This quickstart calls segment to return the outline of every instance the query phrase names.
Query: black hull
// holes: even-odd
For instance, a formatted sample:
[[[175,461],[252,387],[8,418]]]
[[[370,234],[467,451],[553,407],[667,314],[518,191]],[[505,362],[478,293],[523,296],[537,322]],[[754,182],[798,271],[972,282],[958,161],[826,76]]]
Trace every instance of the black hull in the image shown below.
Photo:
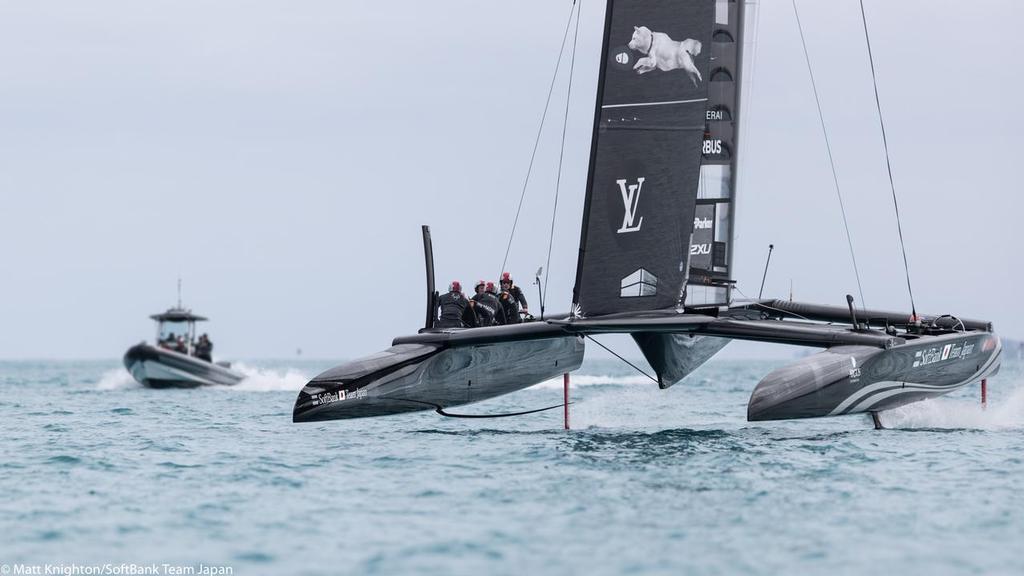
[[[236,384],[244,379],[244,375],[221,366],[180,353],[142,343],[130,348],[124,356],[124,365],[135,380],[147,387],[160,389],[171,388],[191,388],[221,385],[228,386]]]
[[[581,365],[584,351],[583,340],[541,323],[487,328],[425,334],[396,339],[396,344],[382,353],[347,363],[327,371],[310,381],[298,395],[293,414],[293,422],[303,422],[359,418],[448,408],[480,401],[517,391],[575,370]]]

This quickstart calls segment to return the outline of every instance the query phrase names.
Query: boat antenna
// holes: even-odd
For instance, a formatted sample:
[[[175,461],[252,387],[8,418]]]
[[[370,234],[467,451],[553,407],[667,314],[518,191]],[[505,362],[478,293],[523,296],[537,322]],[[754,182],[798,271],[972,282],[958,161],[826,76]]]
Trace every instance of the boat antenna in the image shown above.
[[[527,189],[546,118],[553,93],[568,34],[576,6],[574,0],[566,25],[559,54],[549,88],[549,90],[535,140],[526,175],[524,180],[516,214],[499,274],[505,270],[514,236],[520,216]]]
[[[576,21],[572,53],[570,57],[570,64],[565,107],[558,165],[556,177],[556,185],[554,201],[552,211],[551,227],[549,237],[549,244],[546,265],[547,273],[544,279],[543,295],[545,299],[550,276],[550,263],[557,212],[565,144],[565,140],[571,99],[571,92],[580,19],[581,20],[582,0],[579,1],[579,8],[576,12]]]
[[[769,266],[772,253],[774,248],[774,244],[769,244],[769,249],[764,270],[763,276],[758,298],[759,300],[762,297],[767,273]]]
[[[179,274],[177,281],[177,308],[180,309],[182,308],[181,290],[181,286],[182,282]]]
[[[888,149],[886,133],[880,103],[875,66],[873,60],[873,56],[863,0],[859,0],[865,37],[872,77],[877,110],[885,154],[889,179],[894,205],[900,243],[904,264],[908,290],[912,308],[912,318],[917,319],[916,308],[913,295],[908,261],[902,229],[898,202],[894,184],[890,157]]]
[[[845,210],[845,206],[840,189],[836,168],[820,100],[815,80],[807,46],[798,11],[796,0],[791,0],[799,32],[819,117],[833,179],[835,192],[839,202],[850,254],[853,266],[862,308],[866,306],[863,290],[853,246],[852,238]]]
[[[854,299],[852,295],[847,294],[846,299],[851,317],[853,328],[856,331],[860,329],[855,310]]]
[[[537,287],[538,291],[541,314],[541,320],[544,320],[545,304],[542,288],[541,277],[543,273],[543,267],[540,267],[536,272],[535,277],[535,281],[534,283]]]

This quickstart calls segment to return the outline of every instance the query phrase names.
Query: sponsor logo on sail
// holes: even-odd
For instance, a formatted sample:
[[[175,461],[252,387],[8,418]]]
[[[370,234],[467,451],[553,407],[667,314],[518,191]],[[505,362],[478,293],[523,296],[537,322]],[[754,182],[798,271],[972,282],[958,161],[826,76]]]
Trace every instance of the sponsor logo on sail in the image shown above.
[[[711,243],[704,243],[700,244],[692,244],[690,248],[690,256],[711,255]]]
[[[706,113],[706,120],[715,121],[719,121],[724,119],[723,110],[707,110]]]
[[[722,139],[707,139],[703,141],[702,155],[714,155],[722,153]]]
[[[624,206],[624,212],[622,225],[617,231],[619,234],[639,231],[642,225],[643,220],[642,216],[636,221],[637,210],[640,196],[645,178],[640,176],[635,184],[627,184],[627,179],[615,180],[619,188]]]
[[[644,268],[640,268],[620,280],[620,297],[624,298],[652,296],[657,294],[657,290],[658,278],[653,274]]]
[[[694,220],[694,229],[699,230],[708,230],[712,229],[712,220],[709,218],[705,218],[696,217]]]
[[[849,371],[849,378],[851,383],[855,383],[860,380],[861,374],[861,368],[857,367],[857,363],[855,357],[851,357],[851,368]]]

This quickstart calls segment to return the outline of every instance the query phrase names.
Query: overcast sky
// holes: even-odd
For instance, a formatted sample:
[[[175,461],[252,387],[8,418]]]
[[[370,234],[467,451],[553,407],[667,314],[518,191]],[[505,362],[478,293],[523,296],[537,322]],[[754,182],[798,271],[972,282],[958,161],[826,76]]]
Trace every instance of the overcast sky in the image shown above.
[[[153,335],[149,315],[173,305],[179,274],[186,304],[214,321],[208,326],[221,358],[286,357],[348,358],[385,348],[393,336],[413,332],[423,323],[424,299],[420,223],[433,227],[439,283],[497,277],[569,9],[569,0],[461,1],[22,1],[0,0],[0,358],[119,357],[129,345]],[[922,312],[992,319],[1003,336],[1024,337],[1024,311],[1013,301],[1021,281],[1020,137],[1024,123],[1022,3],[1014,1],[865,0],[917,305]],[[841,305],[856,286],[790,0],[767,0],[749,18],[748,83],[754,94],[746,100],[734,274],[744,294],[756,296],[768,243],[776,245],[765,294],[804,300]],[[857,0],[799,1],[828,124],[868,307],[909,309]],[[583,0],[552,260],[548,310],[567,310],[572,294],[605,2]],[[536,302],[528,277],[545,261],[567,84],[561,76],[508,267]]]

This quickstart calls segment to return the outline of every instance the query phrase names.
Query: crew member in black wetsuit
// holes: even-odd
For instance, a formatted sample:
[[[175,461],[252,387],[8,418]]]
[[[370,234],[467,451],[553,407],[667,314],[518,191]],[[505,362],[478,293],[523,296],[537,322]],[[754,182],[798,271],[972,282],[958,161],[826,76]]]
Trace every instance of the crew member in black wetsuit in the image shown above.
[[[439,328],[456,328],[476,325],[475,311],[470,307],[469,300],[461,293],[461,284],[458,280],[451,282],[449,292],[439,297],[439,318],[435,326]]]
[[[521,322],[520,315],[520,309],[524,314],[529,315],[528,304],[520,288],[514,284],[509,272],[503,272],[500,280],[501,290],[501,295],[499,299],[506,315],[506,323],[512,324]]]
[[[494,320],[494,325],[502,325],[507,324],[505,310],[500,300],[500,295],[497,293],[494,282],[487,281],[485,291],[488,295],[492,296],[496,305]]]
[[[496,297],[486,291],[487,283],[483,280],[479,280],[475,286],[475,293],[472,298],[478,322],[477,326],[492,326],[495,322],[495,317],[498,312],[500,305]]]

